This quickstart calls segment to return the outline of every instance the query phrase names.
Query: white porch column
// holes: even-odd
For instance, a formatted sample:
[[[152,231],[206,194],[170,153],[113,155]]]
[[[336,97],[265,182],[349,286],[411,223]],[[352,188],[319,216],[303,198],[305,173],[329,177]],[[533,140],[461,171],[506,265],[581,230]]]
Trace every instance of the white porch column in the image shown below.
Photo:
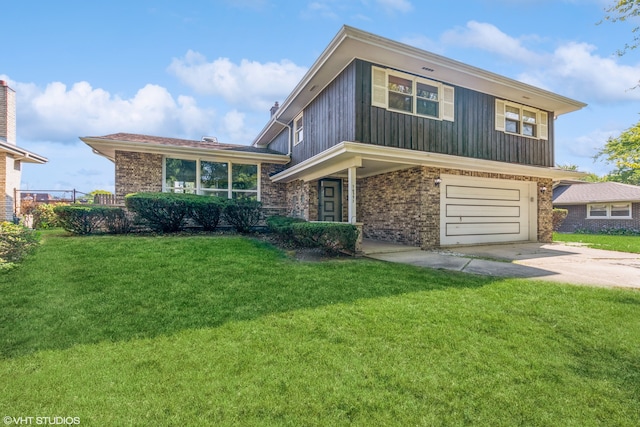
[[[355,225],[357,216],[356,211],[356,167],[354,166],[348,168],[348,222]]]

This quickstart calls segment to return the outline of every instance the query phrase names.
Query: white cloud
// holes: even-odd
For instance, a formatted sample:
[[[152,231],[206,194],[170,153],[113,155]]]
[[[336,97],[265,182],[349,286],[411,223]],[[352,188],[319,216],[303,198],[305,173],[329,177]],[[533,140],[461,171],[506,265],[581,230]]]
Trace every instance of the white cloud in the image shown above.
[[[404,12],[402,13],[410,12],[413,8],[412,4],[407,0],[377,0],[378,4],[381,5],[385,9],[391,11]]]
[[[173,74],[181,81],[198,93],[211,95],[220,96],[229,104],[260,111],[268,111],[275,101],[284,99],[306,72],[306,68],[299,66],[288,60],[277,62],[261,63],[244,59],[237,65],[227,58],[219,58],[209,63],[204,55],[190,50],[183,58],[174,59],[168,69]]]
[[[43,140],[55,142],[75,142],[79,136],[101,135],[119,132],[146,133],[160,135],[182,135],[203,134],[210,128],[214,115],[214,111],[199,108],[193,98],[180,95],[177,102],[165,88],[149,84],[142,88],[131,99],[125,99],[98,88],[94,88],[87,82],[78,82],[69,87],[59,82],[50,83],[43,89],[31,83],[9,82],[16,91],[19,140]]]
[[[529,35],[517,38],[505,34],[492,24],[471,21],[463,28],[457,28],[444,33],[441,40],[445,45],[479,49],[504,59],[522,64],[527,71],[516,77],[521,81],[591,103],[596,102],[608,103],[612,102],[640,100],[640,89],[629,90],[639,84],[640,78],[640,64],[632,65],[623,65],[617,61],[617,57],[603,57],[596,54],[596,47],[588,43],[566,42],[561,44],[552,52],[537,52],[525,46],[525,42],[540,41],[537,35]]]
[[[506,34],[493,25],[488,23],[482,23],[474,21],[469,21],[465,27],[459,27],[444,33],[441,39],[446,44],[471,48],[475,48],[490,52],[499,56],[525,63],[535,64],[541,61],[541,56],[524,47],[521,40],[517,39]],[[525,38],[531,39],[532,35]]]

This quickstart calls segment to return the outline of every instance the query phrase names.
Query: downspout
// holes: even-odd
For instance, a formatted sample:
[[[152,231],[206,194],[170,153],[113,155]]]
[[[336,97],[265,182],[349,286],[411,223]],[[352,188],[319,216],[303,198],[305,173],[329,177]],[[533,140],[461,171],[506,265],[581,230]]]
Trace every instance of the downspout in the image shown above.
[[[273,118],[274,122],[279,124],[287,128],[288,128],[288,151],[287,155],[289,158],[289,162],[287,163],[291,162],[292,148],[292,128],[290,125],[280,121],[276,118]]]

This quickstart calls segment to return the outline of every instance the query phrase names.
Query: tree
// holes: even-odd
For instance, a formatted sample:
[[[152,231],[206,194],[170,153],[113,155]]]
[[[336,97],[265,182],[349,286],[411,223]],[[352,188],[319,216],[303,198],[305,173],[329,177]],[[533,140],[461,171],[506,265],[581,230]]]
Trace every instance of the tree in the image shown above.
[[[606,9],[607,14],[604,19],[611,22],[624,22],[640,16],[640,0],[616,0],[614,5]],[[623,49],[617,52],[620,57],[629,51],[634,49],[640,46],[640,26],[635,26],[632,31],[633,35],[633,39],[631,43],[626,43]]]
[[[623,132],[616,138],[610,137],[604,147],[598,153],[595,158],[604,158],[607,163],[613,163],[617,168],[607,176],[607,180],[637,185],[640,185],[640,121],[637,124]]]
[[[579,178],[580,181],[591,182],[599,182],[603,181],[603,178],[602,178],[597,175],[593,173],[590,173],[585,176],[581,178]],[[570,164],[566,163],[568,164],[557,165],[557,167],[563,170],[570,171],[578,172],[579,170],[579,166],[574,164]]]

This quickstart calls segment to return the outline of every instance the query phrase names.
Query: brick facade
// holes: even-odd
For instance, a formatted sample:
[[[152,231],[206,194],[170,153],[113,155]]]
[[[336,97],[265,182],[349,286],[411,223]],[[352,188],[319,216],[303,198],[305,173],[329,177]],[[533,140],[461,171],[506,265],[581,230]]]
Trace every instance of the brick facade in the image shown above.
[[[632,219],[613,219],[603,218],[591,219],[587,218],[587,205],[556,205],[555,208],[562,209],[566,209],[569,213],[558,229],[559,232],[571,233],[577,230],[587,230],[596,232],[606,228],[616,228],[635,229],[640,230],[640,203],[632,203]]]
[[[136,192],[158,192],[162,191],[162,162],[163,156],[159,154],[142,153],[134,152],[116,151],[115,160],[115,176],[116,202],[120,204],[124,202],[124,197],[128,194]]]
[[[535,182],[538,188],[545,187],[550,190],[538,194],[538,231],[537,240],[541,242],[552,242],[552,227],[551,180],[533,177],[425,167],[414,167],[357,180],[357,212],[358,222],[362,223],[364,237],[422,247],[426,249],[440,246],[440,188],[433,183],[441,174]],[[317,195],[318,181],[307,182],[295,181],[287,185],[287,215],[313,220],[318,218]],[[343,220],[345,222],[347,205],[346,180],[343,180]]]

